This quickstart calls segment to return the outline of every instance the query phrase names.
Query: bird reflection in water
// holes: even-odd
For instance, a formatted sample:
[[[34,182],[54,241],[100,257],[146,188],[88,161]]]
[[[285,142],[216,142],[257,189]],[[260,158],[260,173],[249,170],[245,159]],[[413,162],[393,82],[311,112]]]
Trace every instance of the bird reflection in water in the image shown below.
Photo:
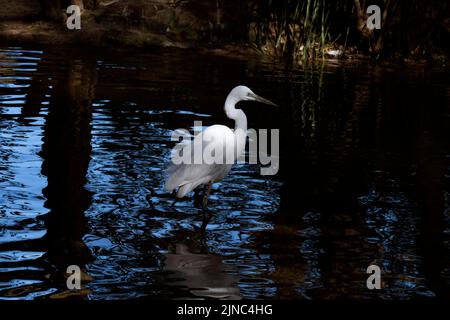
[[[239,289],[235,285],[238,281],[237,277],[228,272],[229,267],[225,265],[221,257],[204,251],[204,247],[200,243],[200,251],[195,253],[192,251],[198,251],[199,242],[193,241],[190,243],[178,243],[169,248],[170,253],[165,254],[165,260],[163,270],[168,272],[165,279],[166,285],[179,286],[183,288],[189,288],[189,293],[195,297],[237,300],[241,298]]]

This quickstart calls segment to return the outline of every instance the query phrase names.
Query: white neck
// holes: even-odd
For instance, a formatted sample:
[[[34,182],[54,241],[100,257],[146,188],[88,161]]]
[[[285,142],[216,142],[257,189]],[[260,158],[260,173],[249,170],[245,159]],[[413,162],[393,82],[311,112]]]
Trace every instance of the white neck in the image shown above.
[[[247,136],[247,118],[244,112],[240,109],[236,109],[235,106],[238,101],[234,96],[230,95],[229,94],[225,102],[225,112],[228,118],[235,120],[235,128],[234,132],[236,139],[236,143],[237,157],[239,157],[245,149],[246,140]]]
[[[236,132],[239,128],[240,129],[246,133],[247,129],[247,119],[245,113],[240,109],[236,109],[235,106],[238,102],[234,96],[229,95],[226,100],[225,103],[225,112],[228,118],[229,118],[235,121],[235,130]]]

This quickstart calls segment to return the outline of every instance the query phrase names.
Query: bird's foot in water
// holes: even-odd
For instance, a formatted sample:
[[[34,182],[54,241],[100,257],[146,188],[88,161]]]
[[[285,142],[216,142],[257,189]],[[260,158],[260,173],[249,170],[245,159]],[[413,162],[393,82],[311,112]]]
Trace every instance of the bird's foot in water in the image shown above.
[[[206,230],[207,225],[212,217],[213,216],[213,212],[207,209],[205,210],[203,210],[203,216],[202,223],[200,227],[194,226],[195,231],[200,231],[200,233],[204,234]]]
[[[208,206],[207,208],[208,200],[206,197],[203,197],[202,204],[202,210],[205,212],[209,211]]]
[[[208,209],[204,209],[203,212],[203,221],[209,222],[209,221],[212,217],[214,215],[213,211],[212,211]]]
[[[207,224],[208,224],[213,215],[212,211],[211,211],[207,209],[205,210],[203,210],[203,219],[202,224],[200,228],[200,230],[203,234],[206,230]]]

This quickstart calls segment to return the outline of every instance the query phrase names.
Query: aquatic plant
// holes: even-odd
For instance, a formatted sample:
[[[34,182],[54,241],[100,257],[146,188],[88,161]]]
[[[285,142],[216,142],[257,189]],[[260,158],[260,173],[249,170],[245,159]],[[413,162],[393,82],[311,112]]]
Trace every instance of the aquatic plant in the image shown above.
[[[430,55],[432,50],[437,47],[448,51],[450,40],[450,3],[434,0],[429,1],[423,0],[402,1],[382,0],[374,0],[369,3],[364,0],[338,0],[334,1],[320,0],[286,0],[282,1],[268,0],[257,1],[249,0],[250,5],[249,26],[250,42],[267,54],[292,58],[296,60],[313,59],[329,54],[337,56],[343,55],[348,48],[352,47],[370,54],[375,58],[399,55],[403,57],[414,55]],[[382,29],[371,29],[367,27],[368,16],[366,9],[369,4],[380,6]]]

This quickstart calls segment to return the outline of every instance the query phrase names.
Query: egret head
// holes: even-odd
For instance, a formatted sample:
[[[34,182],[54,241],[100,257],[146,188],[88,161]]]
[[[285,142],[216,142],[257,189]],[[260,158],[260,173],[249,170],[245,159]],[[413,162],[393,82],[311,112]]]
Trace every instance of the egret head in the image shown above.
[[[230,95],[234,96],[234,97],[237,102],[240,101],[255,101],[274,106],[278,106],[276,104],[268,100],[257,95],[249,88],[241,85],[234,88],[230,93]]]

